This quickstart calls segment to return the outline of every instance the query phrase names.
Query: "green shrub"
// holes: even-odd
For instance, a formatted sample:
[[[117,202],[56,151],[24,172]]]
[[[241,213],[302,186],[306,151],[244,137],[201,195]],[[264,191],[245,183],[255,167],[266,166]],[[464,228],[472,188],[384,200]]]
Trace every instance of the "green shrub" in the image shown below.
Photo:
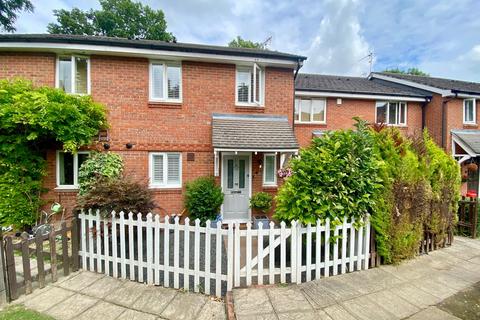
[[[356,131],[349,130],[329,132],[320,138],[314,138],[311,145],[307,148],[301,150],[298,157],[292,159],[289,164],[294,174],[287,178],[280,189],[276,198],[276,205],[275,218],[288,222],[292,220],[298,220],[305,224],[310,223],[315,224],[318,218],[322,220],[329,218],[336,222],[343,217],[362,217],[367,213],[373,213],[378,207],[378,195],[383,190],[382,181],[379,171],[381,163],[375,153],[373,134],[366,128],[364,123],[360,122]]]
[[[99,152],[92,152],[82,164],[79,170],[79,194],[82,195],[89,191],[99,178],[117,179],[121,177],[124,168],[122,157],[118,154],[110,152],[103,153]]]
[[[0,224],[5,225],[14,224],[17,228],[33,224],[36,220],[36,216],[42,204],[41,194],[44,190],[41,183],[46,173],[46,151],[54,145],[63,145],[64,151],[75,152],[80,147],[91,143],[93,138],[99,130],[106,127],[106,109],[101,105],[93,102],[90,96],[69,95],[60,90],[48,87],[35,88],[30,82],[21,80],[0,80],[0,194]]]
[[[216,185],[214,177],[201,177],[186,184],[185,201],[185,206],[192,220],[193,219],[199,219],[203,223],[207,220],[214,220],[217,216],[224,199],[224,196],[220,186]]]
[[[261,211],[264,213],[266,213],[270,210],[272,206],[273,196],[270,194],[266,192],[258,192],[254,194],[250,200],[250,207]]]
[[[116,179],[111,179],[103,177],[96,180],[91,186],[90,190],[84,194],[77,197],[77,209],[90,209],[95,210],[99,209],[103,217],[109,217],[113,209],[117,212],[123,211],[126,213],[130,212],[147,214],[157,207],[153,199],[153,195],[147,185],[123,177]]]

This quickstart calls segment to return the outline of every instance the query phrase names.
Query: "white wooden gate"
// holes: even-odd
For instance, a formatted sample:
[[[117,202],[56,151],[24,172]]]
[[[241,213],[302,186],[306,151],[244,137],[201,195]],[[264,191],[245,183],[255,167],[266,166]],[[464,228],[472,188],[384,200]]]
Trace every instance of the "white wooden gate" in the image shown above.
[[[298,283],[329,276],[369,268],[370,223],[367,216],[356,231],[354,226],[355,220],[344,219],[342,223],[333,226],[328,219],[323,226],[318,220],[316,225],[302,226],[293,220],[288,228],[283,221],[278,227],[272,222],[266,230],[259,224],[258,229],[252,229],[251,223],[222,226],[220,222],[213,227],[209,221],[203,227],[197,219],[193,226],[187,217],[183,223],[179,223],[178,216],[171,224],[168,216],[162,219],[157,215],[137,215],[112,212],[110,220],[102,218],[98,211],[79,214],[81,242],[80,255],[83,269],[106,274],[111,276],[145,283],[177,288],[221,296],[234,287],[249,286],[253,284]]]

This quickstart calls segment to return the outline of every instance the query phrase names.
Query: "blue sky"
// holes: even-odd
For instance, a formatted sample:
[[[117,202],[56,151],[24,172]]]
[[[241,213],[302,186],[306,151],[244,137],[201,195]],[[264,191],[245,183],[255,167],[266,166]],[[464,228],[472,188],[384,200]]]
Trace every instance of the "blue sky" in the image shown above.
[[[386,68],[399,68],[417,67],[435,76],[453,78],[480,82],[480,19],[476,16],[480,9],[480,0],[394,0],[384,1],[362,0],[314,0],[310,1],[270,0],[265,1],[253,0],[143,0],[142,2],[155,8],[164,10],[169,30],[175,34],[179,42],[189,42],[224,45],[237,35],[256,41],[262,41],[271,36],[270,49],[307,55],[308,59],[302,71],[307,72],[361,76],[369,73],[368,59],[361,59],[374,51],[374,71],[380,71]],[[46,33],[46,24],[55,20],[51,10],[61,8],[69,9],[76,7],[83,9],[100,7],[97,0],[33,0],[36,12],[22,14],[16,24],[19,33]]]

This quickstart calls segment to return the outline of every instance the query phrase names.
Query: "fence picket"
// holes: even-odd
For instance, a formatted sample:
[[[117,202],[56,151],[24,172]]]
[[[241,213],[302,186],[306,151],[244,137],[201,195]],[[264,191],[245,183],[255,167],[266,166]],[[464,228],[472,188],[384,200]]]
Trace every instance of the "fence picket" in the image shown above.
[[[147,253],[147,284],[151,285],[154,283],[153,276],[153,246],[148,244],[146,255]],[[153,244],[153,229],[154,227],[152,219],[152,214],[148,213],[146,219],[147,217],[146,224],[146,242],[149,244]]]
[[[114,210],[112,213],[112,250],[113,270],[113,275],[116,279],[118,276],[118,257],[117,236],[117,223],[116,214]],[[83,220],[82,222],[82,226],[84,224]]]
[[[138,259],[137,257],[138,267],[137,266],[138,273],[138,278],[140,283],[144,283],[144,271],[143,250],[143,218],[141,213],[137,213],[137,253]]]
[[[280,282],[282,283],[286,283],[286,232],[285,230],[286,224],[283,220],[280,224]]]
[[[249,286],[251,285],[251,269],[252,249],[252,239],[251,226],[251,222],[247,222],[246,237],[246,285]]]
[[[125,234],[125,213],[121,210],[119,219],[120,221],[120,260],[121,276],[123,279],[127,279],[126,274],[126,255]]]
[[[234,252],[235,250],[234,259],[234,286],[239,288],[240,284],[240,254],[242,249],[241,244],[241,238],[240,236],[241,232],[240,228],[240,224],[237,222],[235,225],[234,235],[235,241],[235,247]]]
[[[210,272],[211,268],[210,261],[210,255],[211,251],[210,247],[211,243],[211,224],[210,220],[207,220],[206,223],[205,244],[205,278],[204,276],[205,282],[205,292],[206,294],[210,294]]]
[[[349,249],[349,272],[353,272],[354,270],[354,260],[355,240],[355,229],[354,225],[355,223],[355,219],[356,218],[352,217],[350,223],[351,227],[350,228]]]
[[[170,270],[169,266],[170,264],[169,254],[170,244],[170,232],[169,215],[165,216],[165,220],[164,227],[165,225],[164,236],[164,286],[169,288],[170,284],[170,278],[169,280]]]
[[[311,223],[307,223],[306,238],[306,281],[311,281],[311,269],[312,261],[311,263],[312,252],[311,248],[312,242],[312,234]]]
[[[336,226],[334,228],[334,239],[335,241],[333,247],[333,269],[332,273],[333,275],[337,275],[338,273],[338,255],[339,247],[338,242],[339,232],[339,228],[340,227]]]
[[[133,216],[133,212],[130,211],[128,215],[128,239],[129,249],[128,253],[129,257],[129,270],[130,280],[134,281],[135,279],[135,272],[134,261],[135,263],[134,256],[134,233],[133,229],[134,225]]]
[[[316,279],[320,279],[321,275],[320,270],[321,272],[321,227],[320,220],[317,220],[316,224],[315,237],[315,277]]]
[[[346,260],[347,248],[347,218],[345,217],[343,218],[342,229],[342,236],[341,255],[341,272],[343,275],[346,271],[346,266],[347,258]]]
[[[291,276],[291,283],[295,283],[296,282],[297,274],[297,269],[296,271],[297,263],[297,256],[296,258],[297,252],[297,222],[292,220],[291,225],[291,233],[290,238],[291,250],[290,254],[291,258],[290,260],[291,268],[290,272]]]
[[[216,263],[215,270],[216,274],[215,281],[215,291],[217,296],[221,296],[221,267],[222,263],[221,259],[222,253],[222,230],[221,226],[222,222],[221,221],[217,221],[216,226],[216,252],[215,265]]]
[[[102,272],[101,267],[101,243],[100,214],[100,210],[96,209],[95,220],[95,228],[96,232],[95,236],[96,240],[96,251],[95,249],[96,257],[96,270],[98,273]]]
[[[104,261],[104,269],[103,269],[105,274],[110,275],[109,259],[110,255],[109,250],[109,229],[107,220],[103,220],[103,237],[104,253],[104,257],[103,255]]]
[[[231,222],[228,226],[227,245],[227,292],[232,291],[233,285],[233,267],[234,255],[233,251],[234,247],[233,248],[234,234],[233,236],[234,230],[233,225]]]
[[[263,225],[260,221],[258,224],[257,235],[257,254],[258,258],[257,267],[257,281],[258,285],[263,285],[263,261],[264,259],[262,258],[263,254]]]
[[[154,225],[155,229],[154,234],[154,241],[153,245],[154,249],[154,281],[155,285],[160,285],[160,265],[161,267],[160,260],[160,218],[158,214],[156,214],[154,220]]]
[[[325,244],[324,243],[325,248],[324,269],[324,275],[325,277],[329,277],[330,273],[330,241],[331,243],[330,234],[330,219],[326,217],[325,226],[325,240],[324,238]]]
[[[190,221],[188,217],[186,217],[184,221],[184,257],[183,268],[184,276],[183,274],[184,284],[184,289],[189,292],[190,278],[190,263],[189,259],[190,253],[189,248],[190,250]]]
[[[363,250],[363,246],[362,242],[363,238],[363,226],[361,225],[358,231],[357,248],[357,260],[356,269],[357,271],[362,269]]]
[[[269,277],[269,283],[274,285],[275,281],[275,249],[273,245],[275,236],[275,225],[273,221],[271,221],[269,225]]]
[[[92,210],[89,210],[88,229],[88,253],[89,251],[88,260],[88,270],[90,271],[94,271],[94,256],[93,237],[93,219]]]
[[[366,218],[365,216],[366,223],[366,227],[365,246],[364,267],[364,268],[366,271],[369,267],[369,263],[370,243],[370,224],[369,215],[367,214]]]
[[[194,241],[194,292],[199,292],[199,288],[200,282],[199,283],[200,263],[200,257],[199,259],[200,253],[200,221],[198,218],[195,220]]]
[[[174,221],[174,270],[173,268],[174,274],[174,288],[177,289],[179,288],[179,230],[179,216],[175,216]]]
[[[297,251],[296,258],[296,283],[299,284],[302,282],[302,267],[303,241],[303,237],[302,226],[300,222],[298,222],[296,228],[297,229],[296,236],[297,234],[296,241],[296,245]]]

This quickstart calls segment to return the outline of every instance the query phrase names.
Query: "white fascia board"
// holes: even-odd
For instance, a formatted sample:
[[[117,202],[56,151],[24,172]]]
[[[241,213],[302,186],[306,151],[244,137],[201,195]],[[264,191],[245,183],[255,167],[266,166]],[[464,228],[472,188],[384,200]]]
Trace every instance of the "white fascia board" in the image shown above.
[[[295,91],[295,96],[302,97],[316,97],[349,98],[355,99],[376,100],[401,101],[425,102],[426,99],[417,97],[396,96],[384,95],[360,94],[347,93],[331,92],[307,91]]]
[[[456,143],[457,144],[464,150],[466,151],[468,155],[472,157],[476,157],[477,155],[470,147],[463,143],[463,141],[458,138],[455,134],[452,134],[452,144]],[[452,149],[454,149],[454,145],[453,144]]]
[[[457,94],[456,98],[457,97],[460,98],[464,98],[468,99],[469,98],[480,99],[480,95],[476,95],[464,94]]]
[[[214,148],[214,152],[239,152],[237,153],[246,152],[255,152],[274,153],[293,153],[298,152],[299,149],[244,149],[224,148]]]
[[[433,92],[442,95],[442,97],[445,97],[454,95],[451,90],[447,90],[434,87],[407,80],[386,76],[386,75],[373,74],[369,77],[371,78],[375,78],[400,84],[413,87],[424,90]]]
[[[92,54],[137,57],[143,57],[151,59],[183,60],[186,59],[199,61],[225,63],[226,62],[242,64],[241,63],[249,64],[254,63],[258,63],[264,66],[274,66],[296,68],[297,62],[279,59],[247,57],[231,55],[223,55],[200,53],[147,49],[100,45],[90,45],[62,43],[21,42],[8,42],[0,43],[0,51],[12,51],[16,50],[29,51],[48,51],[58,53],[74,53],[88,55]]]

